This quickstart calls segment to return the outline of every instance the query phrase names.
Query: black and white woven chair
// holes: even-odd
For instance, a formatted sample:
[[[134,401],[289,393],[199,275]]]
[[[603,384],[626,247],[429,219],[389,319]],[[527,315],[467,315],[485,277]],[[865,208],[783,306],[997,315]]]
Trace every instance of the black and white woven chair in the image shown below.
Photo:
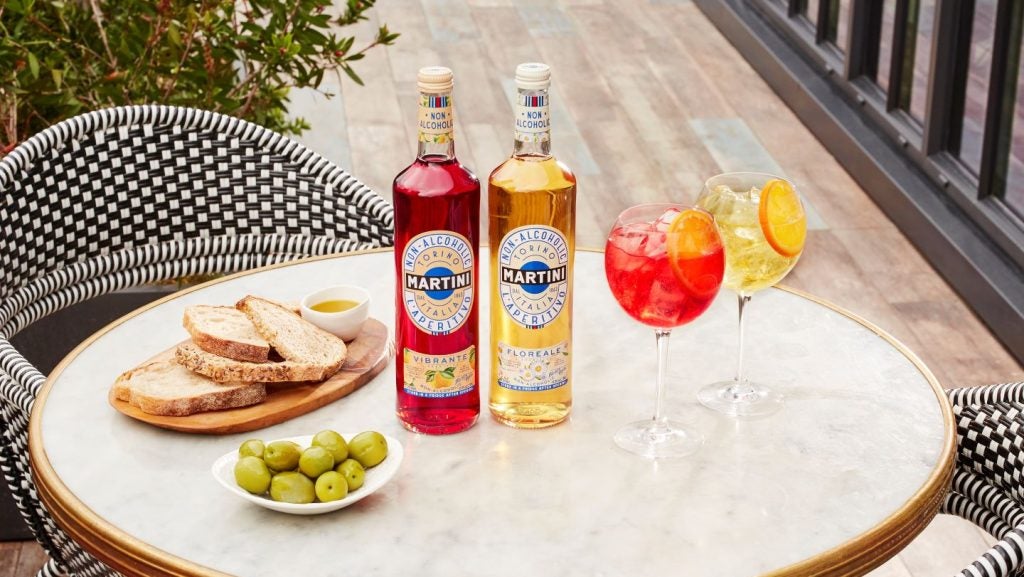
[[[72,304],[127,287],[189,275],[236,272],[300,257],[391,245],[393,217],[389,203],[340,168],[286,137],[244,121],[211,112],[164,106],[136,106],[100,110],[59,123],[24,142],[0,161],[0,458],[0,470],[32,532],[52,559],[39,574],[116,575],[82,550],[56,526],[34,492],[27,455],[27,424],[33,402],[45,379],[8,341],[35,321]]]
[[[957,575],[961,577],[1010,577],[1024,574],[1024,463],[1024,381],[984,387],[953,389],[948,392],[956,416],[957,432],[957,462],[952,488],[942,508],[943,512],[960,516],[974,523],[999,540],[995,545]]]

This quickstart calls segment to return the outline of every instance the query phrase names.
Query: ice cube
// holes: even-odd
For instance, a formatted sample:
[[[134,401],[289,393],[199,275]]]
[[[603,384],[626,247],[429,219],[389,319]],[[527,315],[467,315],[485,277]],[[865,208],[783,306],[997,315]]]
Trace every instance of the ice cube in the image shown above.
[[[667,234],[664,232],[659,232],[655,231],[648,234],[647,242],[643,246],[643,255],[653,259],[665,258],[667,254]]]
[[[644,247],[647,242],[649,233],[646,222],[639,225],[633,224],[624,226],[617,229],[610,235],[609,244],[622,251],[633,256],[640,256],[644,254]]]
[[[670,208],[661,215],[653,224],[653,230],[660,232],[667,232],[671,224],[674,220],[681,212],[679,209],[674,208]]]

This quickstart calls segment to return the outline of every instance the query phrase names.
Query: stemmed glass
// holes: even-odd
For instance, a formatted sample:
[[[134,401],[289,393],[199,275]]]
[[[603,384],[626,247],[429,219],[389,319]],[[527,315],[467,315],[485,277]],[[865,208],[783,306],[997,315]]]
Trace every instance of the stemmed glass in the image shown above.
[[[605,272],[611,291],[622,308],[635,319],[655,329],[658,354],[657,401],[653,419],[629,423],[613,436],[617,445],[631,452],[652,458],[685,456],[697,450],[703,442],[702,435],[667,417],[663,412],[664,379],[667,366],[669,338],[672,329],[692,321],[706,310],[717,294],[723,278],[724,261],[722,240],[711,215],[703,210],[676,204],[645,204],[630,208],[621,213],[608,236],[605,253]]]
[[[726,265],[724,286],[738,294],[739,336],[736,375],[734,379],[707,385],[698,392],[700,402],[711,409],[734,416],[752,417],[769,415],[782,408],[784,401],[782,395],[766,386],[746,379],[743,372],[744,309],[755,292],[774,285],[787,275],[801,255],[806,237],[806,216],[799,196],[790,181],[769,174],[755,173],[728,173],[712,177],[706,183],[696,204],[714,215],[725,245]]]

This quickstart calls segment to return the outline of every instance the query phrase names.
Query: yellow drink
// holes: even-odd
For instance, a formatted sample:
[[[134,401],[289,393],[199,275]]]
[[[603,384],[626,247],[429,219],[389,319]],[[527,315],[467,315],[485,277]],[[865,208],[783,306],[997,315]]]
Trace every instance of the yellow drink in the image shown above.
[[[760,191],[756,188],[744,191],[735,191],[724,185],[719,185],[701,197],[696,203],[713,214],[722,234],[725,249],[726,265],[723,286],[745,296],[778,283],[795,265],[800,255],[787,257],[778,253],[766,240],[759,218]]]
[[[548,91],[550,71],[545,64],[531,63],[517,66],[515,151],[511,157],[495,169],[489,179],[489,216],[491,320],[490,356],[491,360],[489,409],[498,422],[518,428],[540,428],[563,422],[571,408],[571,331],[576,179],[570,171],[550,155]]]

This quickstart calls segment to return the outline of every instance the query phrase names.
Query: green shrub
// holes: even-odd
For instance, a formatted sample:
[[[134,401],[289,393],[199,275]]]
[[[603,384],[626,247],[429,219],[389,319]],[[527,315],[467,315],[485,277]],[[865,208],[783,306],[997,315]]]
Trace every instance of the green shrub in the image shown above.
[[[298,133],[309,127],[305,120],[285,117],[289,90],[293,87],[317,87],[326,73],[343,71],[358,84],[363,84],[351,66],[375,46],[392,44],[397,36],[382,25],[373,39],[355,47],[355,37],[338,36],[338,29],[364,19],[376,0],[349,0],[341,14],[333,13],[327,0],[0,0],[0,156],[28,137],[51,124],[80,113],[114,105],[153,103],[195,107],[238,116],[282,133]]]

